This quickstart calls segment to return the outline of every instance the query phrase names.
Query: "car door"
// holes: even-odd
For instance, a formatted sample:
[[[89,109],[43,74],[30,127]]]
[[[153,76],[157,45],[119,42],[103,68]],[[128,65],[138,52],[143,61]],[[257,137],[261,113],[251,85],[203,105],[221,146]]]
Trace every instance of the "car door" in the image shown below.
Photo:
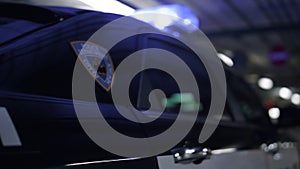
[[[7,135],[2,134],[6,132],[1,132],[1,139],[3,143],[0,147],[0,165],[14,167],[26,166],[31,168],[40,167],[45,167],[92,160],[107,159],[117,158],[117,156],[102,149],[90,139],[79,124],[74,108],[72,100],[27,94],[11,92],[4,92],[2,91],[0,95],[0,107],[6,112],[1,112],[1,119],[5,115],[12,121],[11,125],[16,129],[16,137],[19,138],[20,144],[6,144],[5,140],[9,140],[13,136],[11,132]],[[109,104],[98,104],[102,110],[104,119],[97,117],[93,117],[89,115],[81,118],[90,124],[104,120],[114,127],[117,131],[133,137],[145,137],[144,132],[138,124],[128,122],[124,118],[117,114],[115,108]],[[90,102],[77,103],[80,107],[88,112],[90,109]],[[100,137],[107,137],[106,131],[95,131]],[[0,126],[2,131],[10,130],[11,126],[5,127],[3,123]]]

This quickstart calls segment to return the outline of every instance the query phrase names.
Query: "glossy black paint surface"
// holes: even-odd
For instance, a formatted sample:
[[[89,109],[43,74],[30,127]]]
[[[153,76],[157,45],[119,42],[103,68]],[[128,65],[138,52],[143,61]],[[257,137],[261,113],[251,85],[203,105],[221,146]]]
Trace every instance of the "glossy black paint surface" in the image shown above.
[[[77,162],[121,158],[100,148],[85,134],[78,121],[74,110],[71,91],[72,87],[72,75],[75,62],[77,58],[69,43],[78,40],[86,40],[98,29],[106,23],[119,17],[115,15],[95,12],[75,10],[60,8],[56,9],[48,8],[62,16],[66,16],[66,20],[52,24],[47,24],[8,40],[0,44],[0,106],[7,109],[13,121],[22,141],[22,147],[0,147],[0,166],[27,167],[31,168],[57,166]],[[192,130],[176,147],[187,146],[203,146],[213,149],[228,147],[249,148],[257,146],[264,142],[270,141],[274,132],[269,122],[265,112],[259,104],[256,96],[248,93],[240,93],[234,90],[239,84],[241,88],[245,87],[251,91],[243,81],[227,70],[228,88],[233,94],[228,96],[224,116],[227,115],[227,120],[222,120],[219,126],[211,138],[203,144],[199,145],[198,140],[199,134],[206,118],[210,103],[210,84],[205,70],[201,61],[184,45],[173,39],[155,35],[145,34],[126,39],[115,46],[110,52],[115,68],[127,56],[138,50],[152,47],[165,49],[176,54],[190,66],[198,82],[203,107]],[[106,120],[118,131],[129,136],[142,138],[156,135],[168,128],[176,118],[176,107],[169,109],[155,122],[148,124],[140,124],[129,121],[120,115],[113,106],[110,93],[97,86],[95,90],[100,107]],[[147,98],[150,91],[157,88],[164,90],[167,96],[171,97],[173,93],[178,93],[178,88],[171,77],[155,70],[144,73],[145,78],[141,87],[138,83],[140,76],[133,80],[130,94],[131,100],[137,109],[148,109]],[[258,120],[250,120],[245,117],[240,121],[230,110],[242,101],[252,104],[247,105],[259,111]],[[140,105],[135,104],[139,98],[143,101]],[[136,88],[142,88],[142,94],[137,92]],[[105,131],[98,131],[105,138]],[[237,102],[230,102],[234,97]],[[246,115],[242,112],[238,112],[242,116]],[[234,79],[240,82],[233,83]]]

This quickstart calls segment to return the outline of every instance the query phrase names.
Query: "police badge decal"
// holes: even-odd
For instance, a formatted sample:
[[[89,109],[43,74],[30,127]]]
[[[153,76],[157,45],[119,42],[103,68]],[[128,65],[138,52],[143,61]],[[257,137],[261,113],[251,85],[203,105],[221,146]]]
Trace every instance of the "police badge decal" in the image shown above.
[[[111,87],[113,80],[114,67],[110,56],[105,49],[98,45],[94,43],[87,41],[72,41],[70,43],[72,47],[79,59],[87,70],[100,86],[107,91],[108,91],[112,88]]]

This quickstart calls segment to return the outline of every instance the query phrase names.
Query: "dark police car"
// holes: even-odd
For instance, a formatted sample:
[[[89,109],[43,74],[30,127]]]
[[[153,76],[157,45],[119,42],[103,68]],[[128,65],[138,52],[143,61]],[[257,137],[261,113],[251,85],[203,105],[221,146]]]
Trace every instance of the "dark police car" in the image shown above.
[[[83,130],[79,122],[74,109],[72,95],[72,77],[75,63],[79,55],[78,46],[86,42],[93,33],[107,23],[120,17],[118,15],[71,8],[30,6],[24,4],[0,3],[0,10],[0,133],[2,144],[0,148],[0,168],[44,168],[67,165],[89,161],[108,161],[100,167],[109,168],[144,166],[142,168],[157,168],[157,162],[156,158],[129,159],[123,158],[104,150],[92,141]],[[169,151],[164,152],[160,155],[169,155],[177,149],[182,150],[202,147],[200,152],[225,148],[248,149],[258,148],[263,143],[273,143],[276,139],[276,132],[258,98],[250,87],[240,78],[225,66],[227,82],[227,96],[226,105],[222,117],[219,125],[213,135],[203,144],[198,144],[198,136],[205,122],[211,101],[211,92],[209,78],[201,61],[196,59],[193,53],[187,47],[175,40],[163,36],[151,34],[145,34],[128,38],[120,42],[110,50],[107,62],[98,63],[97,74],[100,78],[95,80],[95,91],[98,103],[105,119],[115,130],[129,136],[139,138],[145,138],[157,135],[170,127],[176,119],[176,114],[180,106],[191,105],[198,106],[199,110],[197,119],[192,129],[185,138]],[[137,123],[130,121],[119,114],[113,104],[110,90],[111,82],[101,82],[101,76],[113,76],[113,72],[124,59],[134,52],[146,48],[163,48],[176,54],[189,65],[196,78],[201,97],[199,101],[192,100],[191,93],[180,93],[174,79],[164,72],[155,70],[148,70],[139,74],[132,80],[129,92],[131,102],[138,110],[145,110],[149,108],[148,94],[154,89],[160,89],[164,91],[168,99],[165,100],[167,107],[164,113],[156,120],[150,123]],[[205,156],[195,157],[194,162],[201,162]],[[99,130],[99,134],[105,137],[105,132]],[[89,75],[90,70],[86,68],[87,76],[93,77]],[[88,61],[92,67],[93,61]],[[122,144],[122,140],[118,141]]]

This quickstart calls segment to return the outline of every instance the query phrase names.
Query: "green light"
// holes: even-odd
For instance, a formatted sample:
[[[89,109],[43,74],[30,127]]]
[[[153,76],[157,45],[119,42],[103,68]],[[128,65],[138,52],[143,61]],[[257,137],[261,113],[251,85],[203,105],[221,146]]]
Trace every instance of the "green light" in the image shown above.
[[[197,110],[202,111],[203,109],[203,105],[200,103],[196,103],[196,102],[192,93],[175,93],[177,94],[173,94],[170,98],[162,100],[163,107],[164,106],[168,108],[171,108],[176,106],[176,105],[181,103],[182,109],[187,112]]]

